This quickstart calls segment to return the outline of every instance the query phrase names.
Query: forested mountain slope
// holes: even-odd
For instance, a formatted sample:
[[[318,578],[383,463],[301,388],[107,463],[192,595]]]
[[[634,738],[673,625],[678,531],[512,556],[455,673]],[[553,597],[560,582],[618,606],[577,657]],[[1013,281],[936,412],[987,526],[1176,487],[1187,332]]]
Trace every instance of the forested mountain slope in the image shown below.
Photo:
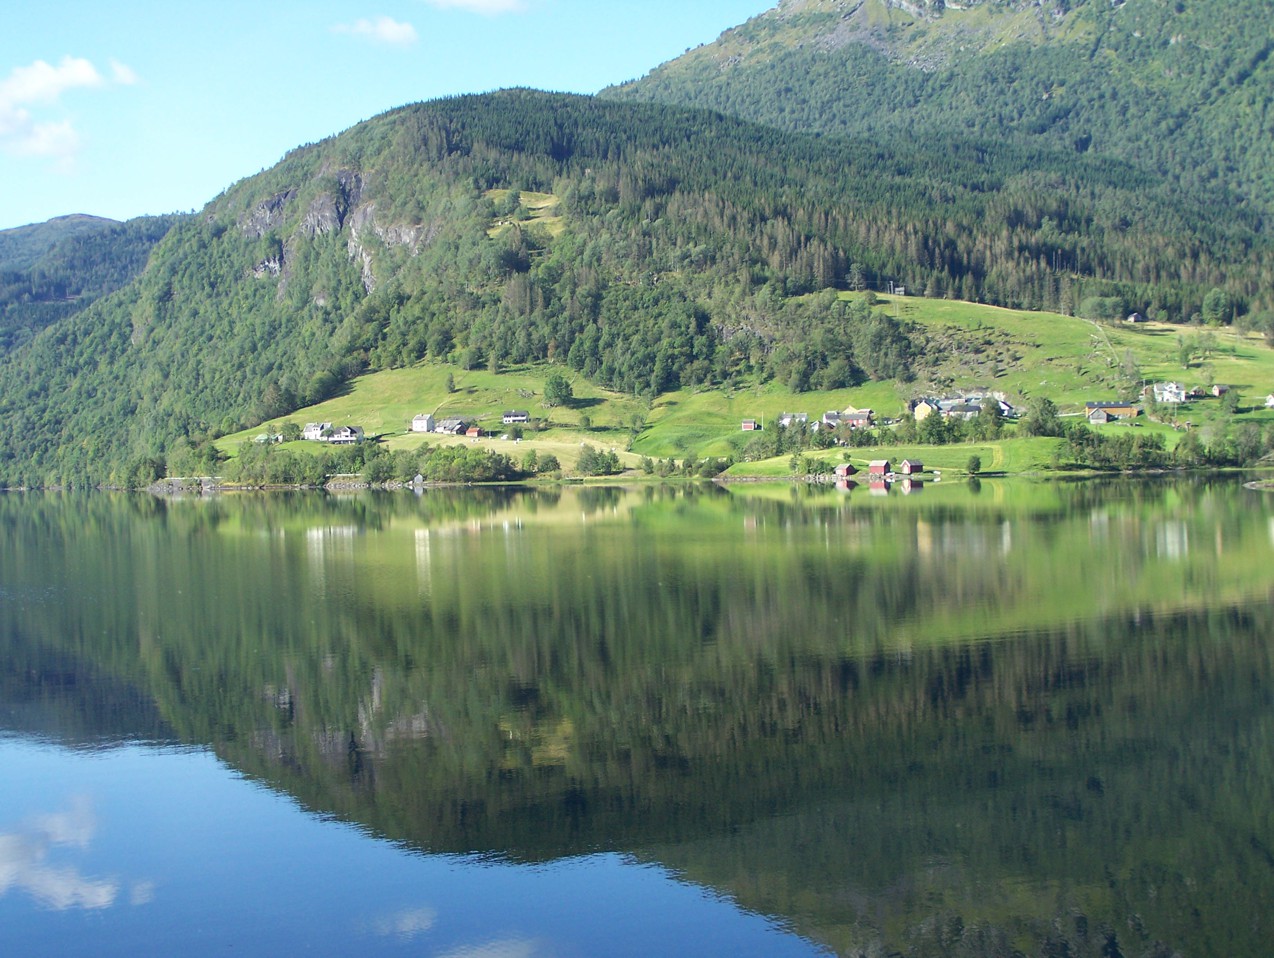
[[[9,350],[38,330],[83,309],[101,297],[126,285],[140,274],[152,249],[179,217],[171,216],[139,217],[124,223],[81,216],[59,218],[46,223],[0,232],[0,250],[9,255],[0,264],[0,352]]]
[[[1131,167],[1020,151],[795,136],[705,111],[516,90],[403,107],[288,155],[277,166],[231,187],[195,216],[181,217],[158,243],[143,274],[127,287],[42,331],[0,360],[0,480],[12,484],[143,480],[168,468],[188,475],[210,467],[208,439],[330,396],[353,374],[429,358],[473,367],[543,360],[562,362],[597,382],[638,396],[679,386],[777,375],[797,389],[907,376],[915,345],[895,319],[812,293],[831,287],[902,282],[919,291],[1024,306],[1062,306],[1104,297],[1171,318],[1188,317],[1212,287],[1223,288],[1238,311],[1262,307],[1274,272],[1255,217],[1225,212]]]
[[[1172,178],[1184,186],[1236,197],[1268,213],[1274,209],[1274,41],[1270,5],[1264,0],[968,0],[781,0],[776,8],[659,68],[640,80],[603,92],[604,96],[705,106],[790,130],[837,135],[906,135],[924,138],[975,137],[1022,143],[1071,154],[1111,157]]]

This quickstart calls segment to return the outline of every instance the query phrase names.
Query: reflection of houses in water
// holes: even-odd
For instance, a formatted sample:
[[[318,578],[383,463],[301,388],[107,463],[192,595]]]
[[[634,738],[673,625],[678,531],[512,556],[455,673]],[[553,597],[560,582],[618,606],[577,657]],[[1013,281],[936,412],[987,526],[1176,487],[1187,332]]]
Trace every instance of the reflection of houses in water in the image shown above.
[[[431,593],[431,570],[430,531],[427,527],[415,530],[414,538],[417,580],[419,593],[427,598]]]
[[[326,591],[326,564],[333,556],[352,557],[355,537],[361,533],[358,526],[338,526],[313,527],[305,530],[305,548],[314,579],[317,591],[321,594]]]
[[[875,496],[884,496],[888,495],[890,488],[890,483],[883,478],[872,478],[869,483],[869,494]]]
[[[932,557],[971,559],[984,559],[997,553],[1006,557],[1012,549],[1012,523],[1007,520],[1000,523],[997,536],[994,527],[980,524],[950,523],[935,524],[919,518],[916,524],[916,539],[917,551],[921,556]]]
[[[1188,528],[1183,522],[1172,520],[1166,520],[1156,526],[1155,533],[1156,555],[1161,558],[1177,559],[1185,557],[1189,550],[1189,541]]]
[[[924,481],[908,477],[903,479],[900,484],[903,494],[907,495],[920,493],[924,487]]]

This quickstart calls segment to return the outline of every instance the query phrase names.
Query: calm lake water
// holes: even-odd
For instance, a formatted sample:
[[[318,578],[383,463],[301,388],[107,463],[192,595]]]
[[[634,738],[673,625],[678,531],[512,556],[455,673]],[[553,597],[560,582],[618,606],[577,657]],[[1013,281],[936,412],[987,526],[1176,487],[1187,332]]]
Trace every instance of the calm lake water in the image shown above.
[[[223,496],[202,501],[100,495],[0,497],[0,955],[548,955],[1265,956],[1274,932],[1274,498],[1220,481],[935,484],[887,494],[785,486],[430,491],[414,494]]]

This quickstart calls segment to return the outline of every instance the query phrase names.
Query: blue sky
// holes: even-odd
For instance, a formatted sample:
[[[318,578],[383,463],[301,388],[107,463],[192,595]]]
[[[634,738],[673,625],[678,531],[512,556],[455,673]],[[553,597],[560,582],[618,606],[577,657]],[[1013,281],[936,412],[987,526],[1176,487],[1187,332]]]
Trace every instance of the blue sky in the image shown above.
[[[774,0],[221,0],[28,0],[4,5],[0,25],[0,230],[76,212],[117,218],[200,208],[229,184],[275,163],[288,149],[322,138],[395,106],[447,95],[518,86],[585,93],[631,79],[773,6]]]

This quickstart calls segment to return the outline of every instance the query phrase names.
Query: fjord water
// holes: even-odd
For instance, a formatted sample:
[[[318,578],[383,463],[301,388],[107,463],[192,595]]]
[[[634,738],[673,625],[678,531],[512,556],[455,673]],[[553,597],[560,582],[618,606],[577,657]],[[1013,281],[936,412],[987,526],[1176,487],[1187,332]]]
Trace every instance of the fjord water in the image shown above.
[[[305,494],[162,500],[139,495],[0,497],[0,954],[849,955],[1265,955],[1274,936],[1274,501],[1231,480],[929,485],[908,495],[783,486],[428,491],[336,496]]]

